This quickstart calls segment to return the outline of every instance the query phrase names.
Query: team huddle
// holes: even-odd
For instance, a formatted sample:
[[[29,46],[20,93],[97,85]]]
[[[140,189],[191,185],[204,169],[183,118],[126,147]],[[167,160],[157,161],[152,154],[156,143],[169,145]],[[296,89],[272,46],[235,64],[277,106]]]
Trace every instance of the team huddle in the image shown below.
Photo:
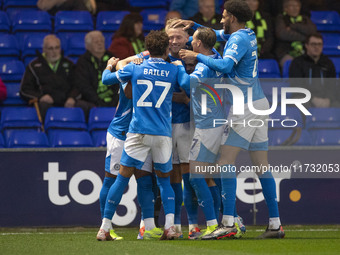
[[[112,219],[131,176],[135,175],[137,183],[137,196],[142,215],[138,239],[156,239],[167,240],[183,238],[181,227],[181,208],[183,201],[186,208],[189,225],[189,239],[199,239],[204,240],[230,238],[239,238],[245,233],[245,228],[235,208],[236,194],[236,172],[233,170],[238,153],[243,149],[248,151],[253,164],[259,166],[268,166],[268,127],[245,127],[240,124],[230,126],[223,124],[215,125],[213,119],[229,119],[239,124],[245,119],[267,119],[268,115],[256,115],[250,112],[246,105],[247,100],[252,100],[255,109],[269,109],[269,104],[263,93],[257,77],[257,47],[255,34],[251,29],[245,28],[245,23],[252,18],[252,12],[244,1],[230,0],[225,3],[222,19],[223,29],[219,31],[204,27],[191,21],[176,19],[168,20],[165,31],[151,31],[144,40],[147,51],[123,60],[111,58],[102,76],[102,81],[104,85],[120,84],[119,104],[115,116],[108,129],[107,138],[107,152],[105,164],[105,176],[100,196],[100,204],[102,223],[97,235],[97,240],[105,241],[122,239],[112,229]],[[281,226],[277,201],[275,180],[270,172],[260,171],[258,173],[269,212],[269,223],[267,229],[259,238],[283,238],[285,234]],[[232,95],[222,86],[217,86],[227,82],[242,90],[245,104],[245,110],[243,115],[234,114]],[[154,211],[155,192],[154,177],[158,186],[164,210],[165,220],[164,230],[156,227]],[[216,164],[230,170],[222,172],[217,176],[207,176],[194,171],[195,166],[209,166]],[[199,230],[197,212],[199,206],[203,210],[207,227],[205,231]],[[214,48],[215,43],[222,40],[226,41],[222,58]],[[193,51],[185,49],[189,39],[187,28],[195,29],[191,43]],[[225,111],[227,101],[232,106],[228,115]],[[252,95],[248,97],[248,87],[252,88]],[[220,210],[223,216],[219,223]]]

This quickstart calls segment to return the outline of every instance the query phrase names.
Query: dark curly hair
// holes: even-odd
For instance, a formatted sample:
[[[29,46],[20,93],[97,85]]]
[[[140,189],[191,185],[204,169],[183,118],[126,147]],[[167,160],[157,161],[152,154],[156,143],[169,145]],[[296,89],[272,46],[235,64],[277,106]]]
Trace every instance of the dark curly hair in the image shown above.
[[[137,13],[130,13],[124,17],[120,26],[116,33],[114,34],[113,38],[124,37],[128,38],[129,40],[133,41],[138,38],[139,39],[143,41],[144,41],[144,37],[143,33],[137,37],[136,38],[135,32],[134,25],[139,22],[143,23],[143,19],[141,15]]]
[[[146,36],[145,41],[145,45],[147,50],[149,51],[151,56],[163,56],[166,52],[169,47],[169,38],[167,34],[163,31],[157,31],[153,30]]]
[[[239,23],[244,23],[252,19],[253,15],[253,14],[245,0],[228,0],[224,5],[224,9],[231,14],[236,17]]]

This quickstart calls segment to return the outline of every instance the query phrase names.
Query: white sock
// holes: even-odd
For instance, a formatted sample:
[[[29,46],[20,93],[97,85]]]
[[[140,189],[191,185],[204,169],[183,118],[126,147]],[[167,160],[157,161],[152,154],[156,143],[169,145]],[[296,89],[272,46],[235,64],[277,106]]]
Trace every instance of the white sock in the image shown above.
[[[140,228],[144,227],[145,226],[144,221],[145,220],[141,220],[140,223]]]
[[[107,218],[103,218],[101,227],[100,228],[105,230],[103,231],[109,232],[110,230],[111,228],[112,230],[112,225],[111,220]]]
[[[218,224],[216,219],[212,220],[210,220],[206,222],[207,226],[209,227],[210,226],[217,225]]]
[[[193,230],[197,227],[198,229],[198,224],[189,224],[189,231]]]
[[[224,226],[228,226],[229,227],[233,226],[234,222],[234,216],[227,215],[223,215],[222,221],[221,222]]]
[[[170,213],[166,215],[165,218],[165,224],[164,228],[167,229],[174,225],[174,214],[172,213]]]
[[[181,228],[181,224],[175,224],[176,232],[178,233],[182,232]]]
[[[147,231],[151,230],[156,227],[155,225],[154,218],[146,218],[148,219],[144,219],[145,229]]]
[[[277,229],[279,228],[281,224],[280,219],[279,217],[274,217],[276,218],[269,218],[269,224],[268,228],[271,229]]]

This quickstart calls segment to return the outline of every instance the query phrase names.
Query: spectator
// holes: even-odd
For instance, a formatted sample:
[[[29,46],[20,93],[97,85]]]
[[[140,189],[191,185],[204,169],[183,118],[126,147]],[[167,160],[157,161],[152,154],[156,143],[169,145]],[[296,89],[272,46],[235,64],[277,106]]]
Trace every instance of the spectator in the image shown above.
[[[91,31],[85,35],[85,44],[86,52],[82,55],[79,58],[76,65],[75,76],[75,83],[81,94],[81,98],[89,103],[89,107],[113,107],[117,106],[118,98],[119,98],[118,91],[119,86],[105,86],[102,82],[102,73],[106,67],[107,61],[112,57],[111,53],[105,50],[105,39],[103,35],[100,31]]]
[[[144,44],[143,25],[143,19],[141,15],[137,13],[132,13],[125,16],[118,30],[113,37],[111,44],[108,50],[116,57],[122,60],[128,57],[139,53],[145,50]]]
[[[41,114],[43,119],[44,119],[47,109],[53,106],[66,107],[81,107],[86,111],[82,101],[75,100],[79,93],[73,86],[74,65],[72,61],[62,56],[61,53],[60,40],[54,35],[46,35],[43,41],[43,53],[41,54],[37,51],[37,58],[31,61],[26,68],[22,81],[21,80],[20,94],[23,99],[29,101],[34,100],[38,101]]]
[[[198,0],[172,0],[170,7],[170,11],[179,11],[183,19],[188,19],[188,18],[193,16],[199,11],[199,7]],[[216,13],[220,13],[220,11],[219,0],[215,0],[215,11]]]
[[[38,0],[37,5],[38,8],[42,10],[47,11],[52,15],[56,15],[56,12],[60,11],[71,10],[69,11],[78,10],[84,10],[89,11],[93,14],[97,13],[96,12],[96,4],[95,0]]]
[[[182,17],[180,13],[181,12],[175,11],[169,11],[166,16],[165,19],[165,24],[166,24],[168,20],[173,19],[181,19]]]
[[[129,9],[129,6],[126,0],[96,0],[97,9],[97,13],[99,13],[101,11],[108,11],[121,10],[125,10]]]
[[[277,17],[279,14],[283,13],[283,4],[284,0],[264,0],[263,5],[263,11],[264,11],[269,14],[273,17]],[[302,7],[301,8],[301,14],[310,17],[309,3],[308,2],[312,0],[301,0]],[[334,0],[336,1],[338,0]]]
[[[247,4],[254,14],[252,19],[246,23],[246,27],[250,28],[255,32],[257,40],[258,52],[258,56],[261,58],[274,58],[272,52],[274,44],[274,29],[272,25],[272,21],[270,15],[262,11],[263,0],[246,0]]]
[[[336,78],[336,71],[333,62],[326,56],[322,54],[323,40],[321,34],[315,33],[307,37],[305,44],[306,52],[305,54],[294,59],[290,65],[289,74],[289,78],[308,78],[306,79],[299,79],[297,86],[301,86],[302,85],[311,92],[312,97],[309,106],[316,107],[339,107],[340,105],[338,101],[336,83],[335,79],[323,79],[326,78]]]
[[[7,97],[7,89],[5,85],[1,79],[0,77],[0,103],[6,99]]]
[[[213,0],[199,0],[199,12],[197,12],[193,17],[189,18],[195,22],[207,27],[210,27],[216,30],[219,30],[223,28],[223,26],[220,22],[222,18],[222,15],[215,12],[215,1]]]
[[[284,12],[276,18],[276,34],[277,40],[276,44],[275,53],[279,61],[281,67],[283,67],[285,62],[303,54],[303,43],[306,39],[307,36],[315,32],[316,32],[316,27],[308,17],[300,14],[301,6],[300,0],[284,0],[283,5]]]

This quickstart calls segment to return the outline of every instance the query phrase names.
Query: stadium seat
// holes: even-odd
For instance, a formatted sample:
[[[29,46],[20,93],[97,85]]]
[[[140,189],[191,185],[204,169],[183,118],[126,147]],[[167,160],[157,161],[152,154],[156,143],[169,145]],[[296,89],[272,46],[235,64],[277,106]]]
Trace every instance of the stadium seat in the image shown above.
[[[334,11],[311,11],[311,19],[313,23],[317,26],[317,30],[321,32],[326,31],[340,31],[340,17],[338,12]]]
[[[87,32],[93,30],[93,24],[92,17],[90,13],[86,11],[60,11],[56,13],[55,18],[55,33],[64,32],[73,32],[71,31],[80,32]]]
[[[27,102],[22,99],[21,98],[19,93],[20,89],[20,83],[15,83],[11,84],[6,84],[7,92],[7,98],[1,103],[5,106],[12,106],[27,105]]]
[[[0,148],[4,148],[5,147],[5,143],[2,135],[0,132]]]
[[[24,64],[20,61],[19,60],[3,61],[0,60],[0,76],[3,82],[13,83],[16,82],[21,82],[22,76],[24,73],[25,69]]]
[[[6,147],[11,148],[44,148],[49,147],[49,143],[47,137],[45,133],[32,130],[14,130],[10,133],[12,134],[6,138]]]
[[[86,130],[87,126],[85,122],[85,118],[83,110],[80,108],[75,107],[75,108],[54,107],[50,107],[47,111],[45,118],[45,129],[48,133],[50,129],[67,129]]]
[[[333,62],[336,70],[337,78],[339,78],[340,76],[340,57],[332,57],[331,59]]]
[[[21,10],[16,13],[13,18],[12,23],[12,32],[15,33],[23,31],[32,31],[47,32],[51,32],[52,30],[50,15],[46,12],[45,11],[33,10]]]
[[[311,131],[311,135],[313,139],[313,145],[320,146],[339,146],[340,144],[340,129],[320,129],[316,130],[313,130]]]
[[[78,33],[80,34],[75,34],[72,36],[68,38],[68,41],[67,46],[65,51],[64,51],[66,56],[71,57],[78,57],[84,53],[85,53],[86,49],[85,48],[85,33]]]
[[[328,128],[332,129],[335,128],[339,128],[340,130],[340,108],[310,108],[309,110],[312,115],[306,117],[306,128],[309,129],[324,129]]]
[[[269,123],[269,128],[280,129],[282,128],[287,129],[287,128],[281,126],[281,121],[291,119],[291,120],[295,120],[297,123],[296,127],[303,128],[304,126],[304,122],[303,120],[301,111],[298,108],[294,107],[287,107],[286,110],[286,115],[282,115],[281,111],[281,107],[278,107],[276,111],[270,115],[271,120],[272,119],[276,119],[277,120],[273,122],[273,128],[271,123]],[[293,121],[286,121],[286,123],[283,123],[287,126],[294,126],[296,123]]]
[[[332,33],[328,34],[322,34],[324,43],[323,50],[323,54],[331,56],[339,56],[340,54],[340,34],[335,33]]]
[[[0,12],[0,32],[3,33],[9,33],[10,31],[10,21],[6,13],[7,12],[1,11]]]
[[[11,34],[1,34],[0,37],[0,60],[3,61],[18,60],[20,56],[20,51],[19,46],[17,40],[15,36]]]
[[[290,129],[270,129],[268,133],[269,142],[269,146],[278,146],[283,145],[283,143],[288,140],[287,139],[293,135],[294,130]],[[299,139],[296,143],[292,144],[295,146],[308,146],[312,144],[312,140],[310,135],[308,131],[304,130],[302,130],[301,135]]]
[[[161,9],[145,9],[140,13],[143,18],[143,30],[147,31],[154,30],[159,30],[165,27],[165,18],[168,11]]]
[[[293,60],[287,60],[284,64],[282,74],[283,78],[289,78],[289,68],[292,61]]]
[[[266,78],[264,79],[260,79],[260,83],[264,93],[270,103],[272,102],[273,96],[273,88],[277,88],[278,98],[278,105],[280,105],[281,97],[281,89],[284,87],[289,87],[289,83],[282,79],[272,79]]]
[[[92,140],[90,134],[86,131],[64,130],[54,130],[53,132],[49,132],[48,135],[51,147],[93,147],[93,145]]]
[[[6,11],[9,8],[36,8],[37,2],[37,0],[3,0],[3,7]]]
[[[259,59],[258,62],[258,64],[259,78],[281,78],[281,76],[279,66],[276,60],[274,59]]]
[[[2,111],[1,113],[0,130],[11,129],[31,129],[40,130],[41,128],[41,124],[39,121],[35,108],[31,107],[5,107]]]
[[[113,32],[118,30],[122,21],[125,16],[125,15],[129,14],[129,11],[103,11],[98,13],[97,18],[96,25],[96,29],[101,31],[104,32]]]
[[[22,54],[22,58],[26,66],[33,58],[37,57],[36,51],[38,50],[42,54],[43,42],[44,37],[48,34],[40,33],[39,34],[29,35],[24,39],[24,44]]]
[[[131,7],[144,8],[168,8],[168,2],[163,0],[129,0],[129,3]]]
[[[110,46],[112,41],[112,36],[113,38],[114,33],[108,32],[103,32],[103,34],[105,38],[105,47],[107,50]]]
[[[96,147],[106,147],[107,143],[106,144],[106,139],[107,131],[105,130],[96,130],[91,133],[93,144]]]
[[[100,129],[103,130],[107,130],[107,129],[115,114],[116,108],[112,107],[95,107],[90,110],[89,118],[88,123],[88,128],[90,132]]]

